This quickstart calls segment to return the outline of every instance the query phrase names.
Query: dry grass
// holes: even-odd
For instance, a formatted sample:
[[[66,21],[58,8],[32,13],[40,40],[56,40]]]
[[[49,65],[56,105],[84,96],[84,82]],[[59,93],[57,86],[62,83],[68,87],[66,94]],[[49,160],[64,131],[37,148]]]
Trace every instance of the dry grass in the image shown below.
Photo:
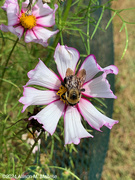
[[[114,36],[115,58],[115,64],[119,69],[119,73],[116,78],[116,91],[117,99],[114,104],[114,113],[113,118],[119,120],[119,124],[113,128],[111,132],[109,149],[103,171],[102,178],[104,180],[134,180],[135,178],[135,120],[135,81],[135,60],[134,62],[135,54],[135,25],[128,25],[129,43],[128,49],[123,59],[124,60],[120,60],[125,44],[125,34],[124,29],[120,34],[119,31],[122,25],[118,16],[113,20],[114,28]],[[119,1],[113,2],[112,7],[116,9],[128,8],[135,7],[135,0],[127,0],[125,1],[121,0],[117,0]],[[130,11],[126,11],[121,14],[124,19],[131,22],[135,22],[135,10]]]

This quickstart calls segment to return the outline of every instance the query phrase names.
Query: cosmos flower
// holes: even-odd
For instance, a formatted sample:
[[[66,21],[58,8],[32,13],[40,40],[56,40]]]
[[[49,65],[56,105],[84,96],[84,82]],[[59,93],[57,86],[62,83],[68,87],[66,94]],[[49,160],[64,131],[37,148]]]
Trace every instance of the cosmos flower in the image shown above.
[[[26,1],[22,3],[22,7],[19,13],[19,8],[18,1],[16,0],[6,0],[5,4],[1,7],[1,8],[7,12],[8,24],[8,26],[7,26],[3,24],[0,25],[0,29],[5,32],[7,32],[9,31],[18,36],[19,40],[21,38],[23,34],[25,34],[25,38],[24,39],[26,43],[33,42],[38,43],[44,46],[45,48],[48,44],[47,41],[51,36],[55,35],[58,31],[59,30],[53,31],[51,31],[43,27],[50,27],[54,25],[55,23],[55,11],[56,11],[58,7],[55,3],[55,8],[54,10],[50,8],[47,4],[48,3],[43,4],[42,1],[43,0],[38,0],[38,2],[32,7],[32,11],[31,13],[27,15],[26,13],[28,4],[29,4],[29,0],[26,0]]]
[[[56,127],[61,116],[64,116],[64,126],[65,140],[65,144],[69,144],[73,143],[75,144],[79,144],[81,138],[90,137],[94,137],[86,131],[81,122],[81,116],[86,120],[91,127],[99,131],[101,131],[100,129],[103,125],[111,129],[114,124],[119,122],[107,117],[98,111],[92,104],[88,99],[93,97],[104,98],[116,98],[116,97],[111,90],[109,83],[106,78],[107,74],[111,73],[115,74],[119,73],[117,67],[113,65],[108,66],[105,68],[101,68],[97,63],[94,55],[90,55],[86,57],[79,70],[77,74],[78,76],[79,72],[85,71],[86,76],[85,80],[82,85],[82,90],[80,96],[79,101],[73,105],[67,101],[66,96],[66,92],[68,95],[68,89],[64,86],[66,73],[69,67],[75,74],[78,61],[80,57],[79,53],[76,49],[58,44],[55,50],[54,58],[57,66],[58,71],[60,76],[58,76],[52,71],[40,60],[36,67],[32,70],[28,72],[29,80],[24,87],[23,97],[18,100],[24,105],[22,112],[24,112],[27,107],[31,105],[48,105],[35,115],[30,117],[29,119],[35,118],[39,123],[43,124],[43,128],[52,135],[55,131]],[[28,86],[30,85],[36,85],[44,87],[49,90],[39,90],[35,88]],[[99,72],[103,72],[102,75],[95,78],[93,77]]]
[[[35,141],[32,134],[29,133],[31,132],[27,133],[26,133],[22,135],[22,140],[28,140],[26,141],[27,143],[28,144],[32,147],[34,145]],[[38,140],[38,145],[37,145],[33,148],[32,153],[34,153],[34,154],[39,150],[40,150],[41,139]],[[37,131],[35,131],[35,135],[34,133],[35,137],[38,137],[40,133]]]

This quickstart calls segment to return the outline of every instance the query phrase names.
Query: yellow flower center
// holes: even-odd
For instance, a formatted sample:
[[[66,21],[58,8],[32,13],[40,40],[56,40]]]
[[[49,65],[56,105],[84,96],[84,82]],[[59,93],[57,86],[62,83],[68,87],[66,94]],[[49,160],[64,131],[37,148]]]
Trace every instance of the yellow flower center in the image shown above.
[[[36,27],[36,17],[32,15],[27,15],[24,13],[23,12],[20,18],[20,22],[23,27],[27,29],[32,29],[35,25]]]
[[[66,99],[65,94],[67,91],[67,89],[62,85],[61,85],[58,92],[56,93],[59,97],[60,95],[60,100],[67,104],[68,104],[67,100]]]

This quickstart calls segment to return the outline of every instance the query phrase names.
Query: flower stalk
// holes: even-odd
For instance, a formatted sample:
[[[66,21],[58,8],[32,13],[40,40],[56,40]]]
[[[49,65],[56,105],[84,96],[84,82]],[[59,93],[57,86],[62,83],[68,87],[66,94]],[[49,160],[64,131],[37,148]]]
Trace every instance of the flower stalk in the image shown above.
[[[19,39],[18,37],[14,44],[11,51],[10,52],[10,53],[6,61],[5,66],[3,70],[0,83],[0,88],[2,86],[2,82],[7,68],[6,68],[10,59],[13,52],[19,40]]]
[[[87,55],[91,54],[90,53],[90,40],[89,33],[90,25],[89,27],[90,23],[89,25],[90,15],[90,10],[91,0],[90,1],[88,6],[87,17]]]
[[[35,139],[35,142],[31,148],[31,149],[28,154],[26,159],[23,165],[22,171],[23,173],[25,169],[25,165],[26,166],[29,159],[32,153],[32,152],[38,141],[41,137],[43,133],[43,131],[41,131],[40,136],[39,134],[38,138]]]

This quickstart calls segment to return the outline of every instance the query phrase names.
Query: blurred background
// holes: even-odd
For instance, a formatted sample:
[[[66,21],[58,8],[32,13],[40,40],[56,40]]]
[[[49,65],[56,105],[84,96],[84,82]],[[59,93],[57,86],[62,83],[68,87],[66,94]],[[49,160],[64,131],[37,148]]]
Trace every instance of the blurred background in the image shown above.
[[[119,32],[122,25],[119,17],[115,17],[113,21],[114,37],[115,64],[119,68],[119,72],[115,79],[115,93],[118,99],[114,101],[114,108],[113,119],[119,120],[119,124],[112,129],[110,135],[110,139],[109,148],[105,162],[102,175],[102,180],[134,180],[135,178],[135,25],[127,25],[129,39],[129,43],[127,51],[123,59],[121,61],[121,56],[126,43],[125,31]],[[112,8],[114,9],[135,8],[135,0],[119,0],[112,2]],[[130,22],[135,22],[135,9],[131,11],[125,11],[121,13],[122,17],[126,20]]]

